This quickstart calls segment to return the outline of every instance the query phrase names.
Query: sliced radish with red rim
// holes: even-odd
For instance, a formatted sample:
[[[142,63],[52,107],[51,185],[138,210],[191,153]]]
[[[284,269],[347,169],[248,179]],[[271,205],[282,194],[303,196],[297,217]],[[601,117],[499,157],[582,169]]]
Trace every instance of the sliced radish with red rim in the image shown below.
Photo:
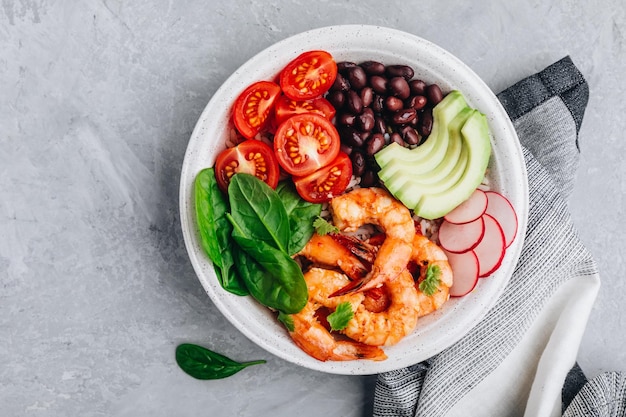
[[[439,240],[440,244],[446,251],[454,253],[462,253],[471,250],[477,246],[483,237],[485,228],[482,216],[471,222],[460,224],[454,224],[444,220],[441,224],[439,230]]]
[[[451,297],[460,297],[466,295],[474,289],[478,281],[479,275],[479,262],[477,257],[473,250],[462,253],[453,253],[444,251],[447,256],[453,275],[453,284],[450,288],[449,293]]]
[[[484,277],[488,276],[496,270],[500,265],[504,256],[506,247],[505,238],[501,227],[494,217],[485,213],[482,217],[484,221],[484,234],[479,244],[472,250],[475,252],[479,262],[479,277]]]
[[[507,249],[511,245],[516,236],[518,227],[518,222],[516,213],[510,201],[500,193],[492,191],[485,192],[488,202],[486,210],[486,213],[495,218],[500,225],[504,234]]]
[[[486,211],[488,202],[487,197],[484,191],[479,189],[476,189],[467,200],[462,203],[445,216],[444,219],[449,222],[455,224],[465,224],[476,220]]]

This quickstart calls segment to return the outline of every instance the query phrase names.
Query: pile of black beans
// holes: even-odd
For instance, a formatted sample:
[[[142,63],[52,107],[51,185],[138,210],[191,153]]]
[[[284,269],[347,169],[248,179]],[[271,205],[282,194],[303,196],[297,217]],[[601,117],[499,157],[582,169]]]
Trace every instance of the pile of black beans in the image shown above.
[[[408,65],[387,65],[374,61],[366,61],[358,64],[351,62],[339,62],[337,78],[326,97],[336,110],[336,126],[341,138],[342,150],[348,154],[352,161],[354,175],[361,178],[361,187],[375,186],[378,182],[377,173],[379,169],[372,155],[393,141],[403,146],[413,148],[423,143],[431,132],[433,122],[432,108],[443,99],[443,93],[439,86],[414,78],[414,70]]]

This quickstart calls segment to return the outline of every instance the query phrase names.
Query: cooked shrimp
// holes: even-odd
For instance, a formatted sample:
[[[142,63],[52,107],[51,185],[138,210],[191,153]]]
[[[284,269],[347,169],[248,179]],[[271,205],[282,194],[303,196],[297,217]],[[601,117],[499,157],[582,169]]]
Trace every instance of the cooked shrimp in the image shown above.
[[[418,291],[418,296],[420,308],[420,316],[428,314],[440,308],[449,298],[449,289],[452,285],[453,281],[453,276],[451,268],[446,255],[442,249],[435,243],[431,241],[426,237],[420,234],[416,234],[413,243],[413,251],[411,256],[411,260],[419,269],[419,278],[415,280]],[[440,271],[439,278],[439,282],[433,294],[428,295],[419,290],[419,284],[424,280],[428,266],[438,266]]]
[[[353,311],[357,309],[363,298],[363,294],[353,294],[341,297],[329,298],[330,293],[347,284],[348,278],[340,272],[318,268],[311,268],[305,275],[305,279],[309,293],[309,299],[303,310],[296,314],[290,315],[293,319],[294,327],[290,334],[295,343],[308,354],[321,361],[333,360],[340,361],[363,359],[368,359],[377,361],[386,359],[386,355],[383,350],[375,346],[371,346],[352,340],[340,340],[328,331],[320,322],[316,314],[317,310],[321,308],[334,309],[342,302],[350,302],[353,307]]]
[[[382,312],[370,312],[363,303],[359,304],[353,318],[348,324],[344,331],[347,336],[362,343],[375,346],[389,346],[397,343],[408,334],[412,332],[416,326],[419,314],[418,292],[412,276],[405,268],[396,279],[384,281],[383,286],[389,296],[389,306]]]
[[[350,250],[328,235],[319,235],[315,232],[309,241],[299,253],[314,263],[328,267],[339,267],[351,280],[359,280],[366,276],[369,270]]]
[[[339,295],[357,291],[363,291],[380,286],[387,280],[392,280],[404,270],[410,258],[415,230],[414,223],[409,210],[385,191],[379,188],[360,188],[332,199],[330,203],[334,223],[341,231],[354,232],[364,225],[371,224],[379,226],[385,233],[385,239],[380,248],[371,270],[363,279],[355,281],[334,295]]]

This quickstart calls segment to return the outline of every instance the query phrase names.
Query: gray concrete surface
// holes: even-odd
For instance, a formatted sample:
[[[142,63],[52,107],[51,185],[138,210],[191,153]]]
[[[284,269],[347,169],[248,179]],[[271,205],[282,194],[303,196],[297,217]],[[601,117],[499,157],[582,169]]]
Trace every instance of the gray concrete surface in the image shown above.
[[[374,24],[396,28],[433,41],[462,59],[497,92],[569,54],[590,83],[590,100],[580,135],[581,163],[571,209],[582,238],[599,263],[603,284],[579,352],[579,362],[589,377],[605,370],[626,370],[626,346],[624,200],[626,191],[625,142],[626,11],[622,0],[501,2],[305,1],[99,1],[3,0],[0,11],[0,416],[150,416],[369,415],[375,378],[326,375],[297,367],[265,353],[226,322],[204,293],[190,265],[183,244],[178,215],[178,181],[185,148],[197,118],[216,89],[240,64],[272,43],[310,28],[347,23]],[[174,347],[181,342],[198,342],[239,359],[267,358],[269,362],[222,381],[199,382],[182,373],[174,363]]]

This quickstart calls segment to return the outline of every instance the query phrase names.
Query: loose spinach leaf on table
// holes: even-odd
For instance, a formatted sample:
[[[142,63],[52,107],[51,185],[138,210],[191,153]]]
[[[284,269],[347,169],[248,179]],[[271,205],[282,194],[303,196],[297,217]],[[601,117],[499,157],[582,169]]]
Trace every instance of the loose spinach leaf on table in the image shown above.
[[[186,373],[195,378],[203,380],[226,378],[236,373],[249,366],[266,363],[266,360],[261,360],[239,363],[227,357],[198,345],[188,343],[179,345],[176,349],[175,357],[178,365]]]
[[[264,242],[286,253],[288,252],[290,236],[290,223],[285,207],[277,193],[265,183],[254,176],[249,174],[238,173],[233,176],[229,185],[228,190],[232,219],[245,230],[245,234],[254,240]]]
[[[286,253],[262,241],[257,241],[249,235],[232,219],[234,226],[232,236],[242,250],[237,258],[237,268],[252,296],[263,305],[280,311],[287,314],[293,314],[299,312],[305,306],[308,299],[308,292],[305,280],[299,265]]]
[[[214,264],[216,273],[222,287],[229,292],[239,295],[247,295],[249,292],[240,278],[234,266],[233,253],[236,249],[231,238],[232,225],[225,216],[228,211],[228,202],[218,187],[213,168],[208,168],[199,172],[196,177],[194,186],[196,219],[199,230],[201,244],[205,252]]]
[[[288,181],[282,181],[277,186],[276,191],[284,205],[289,219],[291,234],[288,247],[288,254],[293,255],[299,252],[306,244],[309,241],[315,230],[313,223],[316,218],[320,215],[322,206],[321,204],[316,204],[305,201],[300,197],[292,183]]]

